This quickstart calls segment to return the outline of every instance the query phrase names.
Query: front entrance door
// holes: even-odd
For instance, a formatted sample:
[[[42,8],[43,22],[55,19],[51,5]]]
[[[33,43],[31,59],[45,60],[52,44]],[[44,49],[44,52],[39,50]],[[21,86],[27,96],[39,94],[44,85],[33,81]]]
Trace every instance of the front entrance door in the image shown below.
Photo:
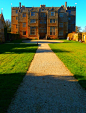
[[[40,39],[44,39],[46,35],[46,27],[40,27],[39,29],[39,33]]]
[[[47,33],[47,15],[46,11],[44,12],[43,8],[41,11],[40,9],[39,18],[39,39],[44,39]]]

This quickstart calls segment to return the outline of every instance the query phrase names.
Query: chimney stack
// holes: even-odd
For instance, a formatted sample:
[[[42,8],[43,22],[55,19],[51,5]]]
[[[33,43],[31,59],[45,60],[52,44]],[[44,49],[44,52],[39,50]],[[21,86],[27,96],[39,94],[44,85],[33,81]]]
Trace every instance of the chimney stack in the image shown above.
[[[65,2],[65,7],[67,7],[67,2]]]
[[[21,2],[19,2],[19,9],[21,9]]]

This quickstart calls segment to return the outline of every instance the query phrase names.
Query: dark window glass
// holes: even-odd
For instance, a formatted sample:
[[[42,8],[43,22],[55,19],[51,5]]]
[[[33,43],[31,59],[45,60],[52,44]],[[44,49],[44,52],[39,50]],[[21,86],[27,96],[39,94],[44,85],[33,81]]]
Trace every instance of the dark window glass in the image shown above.
[[[36,27],[30,27],[30,35],[35,35],[36,33]]]
[[[51,16],[55,16],[55,12],[51,12]]]
[[[41,27],[40,29],[39,27],[39,32],[42,33],[46,33],[46,28]]]
[[[31,12],[31,16],[35,16],[35,12]]]
[[[16,17],[16,20],[18,20],[18,17]]]
[[[59,17],[63,17],[64,14],[63,13],[59,13]]]
[[[41,13],[41,17],[46,17],[46,14],[45,13]]]
[[[31,18],[30,23],[36,23],[36,19],[32,19]]]
[[[23,35],[26,35],[26,31],[23,31]]]
[[[55,23],[55,19],[50,19],[50,23]]]
[[[23,17],[26,17],[26,13],[23,13]]]
[[[23,23],[23,27],[26,27],[26,23]]]
[[[18,10],[16,10],[16,13],[18,13]]]
[[[40,20],[40,24],[46,24],[46,20]]]
[[[55,35],[55,27],[50,27],[50,35]]]
[[[59,23],[59,27],[63,27],[63,23]]]
[[[63,36],[63,31],[59,31],[59,36]]]

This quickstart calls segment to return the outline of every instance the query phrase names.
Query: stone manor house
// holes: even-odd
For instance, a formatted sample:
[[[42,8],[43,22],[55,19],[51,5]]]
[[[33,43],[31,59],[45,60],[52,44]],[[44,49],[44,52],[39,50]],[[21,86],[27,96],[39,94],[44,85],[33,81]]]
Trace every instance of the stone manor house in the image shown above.
[[[38,39],[59,39],[57,38],[61,39],[65,38],[67,35],[67,34],[75,31],[76,19],[76,7],[67,7],[67,2],[65,2],[65,6],[63,5],[60,7],[47,7],[44,5],[40,5],[40,7],[29,7],[21,6],[21,3],[19,3],[19,7],[12,7],[11,12],[11,32],[14,33],[19,33],[21,38]]]

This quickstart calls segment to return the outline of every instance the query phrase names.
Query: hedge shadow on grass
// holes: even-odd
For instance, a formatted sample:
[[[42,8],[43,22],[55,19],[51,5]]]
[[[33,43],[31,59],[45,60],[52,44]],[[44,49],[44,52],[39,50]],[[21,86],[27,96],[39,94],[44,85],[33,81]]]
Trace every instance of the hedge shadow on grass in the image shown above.
[[[4,54],[2,53],[6,54],[10,54],[17,53],[19,54],[24,53],[35,53],[33,52],[37,49],[33,48],[38,45],[36,44],[2,44],[4,45],[0,45],[0,54]],[[31,49],[31,47],[32,47],[32,48]]]
[[[76,75],[73,76],[77,79],[78,79],[79,84],[84,88],[86,89],[86,78],[85,80],[86,77],[85,76],[76,74]]]

